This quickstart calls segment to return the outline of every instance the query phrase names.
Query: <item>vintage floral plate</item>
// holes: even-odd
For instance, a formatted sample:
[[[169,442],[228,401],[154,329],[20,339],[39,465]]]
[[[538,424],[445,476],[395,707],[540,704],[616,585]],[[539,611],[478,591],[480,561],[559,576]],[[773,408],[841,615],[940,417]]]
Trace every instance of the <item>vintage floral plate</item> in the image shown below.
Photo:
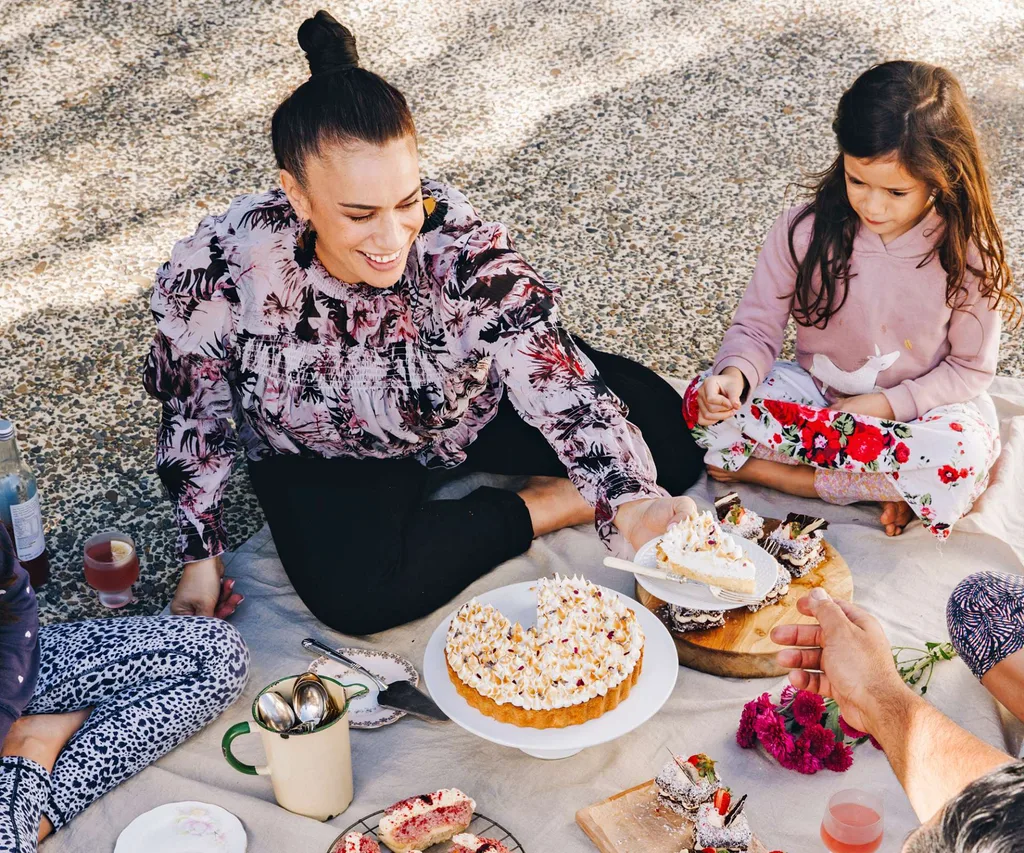
[[[356,729],[374,729],[393,723],[405,716],[405,712],[383,707],[377,704],[378,688],[370,679],[344,665],[322,655],[309,665],[308,671],[334,678],[347,684],[357,683],[366,686],[369,692],[350,701],[350,727]],[[411,662],[400,656],[389,652],[369,649],[341,647],[336,650],[351,658],[388,684],[400,680],[409,680],[415,687],[419,681],[419,674]]]
[[[241,822],[231,813],[216,805],[192,801],[164,804],[136,817],[119,835],[114,853],[236,853],[246,853],[247,837]]]

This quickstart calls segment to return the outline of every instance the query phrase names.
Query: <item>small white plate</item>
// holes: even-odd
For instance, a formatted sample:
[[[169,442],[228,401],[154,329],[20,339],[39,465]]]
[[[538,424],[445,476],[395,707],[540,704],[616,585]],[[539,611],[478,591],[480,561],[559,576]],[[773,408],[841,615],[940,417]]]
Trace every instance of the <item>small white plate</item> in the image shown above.
[[[164,804],[137,817],[119,834],[114,853],[246,853],[247,837],[241,822],[231,813],[216,805],[192,801]]]
[[[682,583],[635,575],[637,582],[647,591],[662,601],[688,608],[712,611],[723,611],[740,608],[747,605],[727,602],[715,597],[707,585],[696,581],[687,580]],[[772,590],[778,578],[779,566],[776,560],[757,543],[738,537],[734,537],[743,550],[746,557],[754,563],[756,571],[754,595],[761,600]],[[653,539],[640,548],[632,561],[645,568],[658,568],[656,548],[661,536]]]
[[[357,729],[374,729],[393,723],[405,716],[406,712],[380,706],[377,701],[379,690],[371,680],[343,664],[323,655],[309,664],[308,671],[320,675],[326,675],[347,684],[361,684],[367,687],[369,692],[350,701],[350,727]],[[408,680],[415,686],[419,683],[419,675],[413,664],[406,659],[390,652],[368,649],[340,647],[336,650],[355,661],[389,685],[395,681]]]
[[[679,670],[678,654],[673,639],[659,618],[636,601],[616,591],[601,587],[605,594],[615,595],[634,611],[645,635],[642,669],[628,696],[617,707],[597,718],[578,725],[554,729],[532,729],[501,722],[476,710],[457,692],[448,674],[445,649],[448,628],[457,611],[453,612],[440,623],[429,640],[424,659],[424,675],[430,694],[439,707],[458,725],[479,737],[498,744],[517,748],[534,757],[548,759],[566,758],[585,748],[612,741],[634,730],[657,713],[672,693]],[[479,603],[492,605],[513,622],[519,622],[525,629],[535,625],[537,616],[536,580],[511,585],[476,596]]]

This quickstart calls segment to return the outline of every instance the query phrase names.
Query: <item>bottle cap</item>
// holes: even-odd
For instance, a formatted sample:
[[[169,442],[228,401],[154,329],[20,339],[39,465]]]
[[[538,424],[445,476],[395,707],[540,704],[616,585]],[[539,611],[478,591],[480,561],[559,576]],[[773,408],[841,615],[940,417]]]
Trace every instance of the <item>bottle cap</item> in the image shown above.
[[[6,419],[0,418],[0,441],[4,441],[12,439],[15,437],[15,428],[13,423]]]

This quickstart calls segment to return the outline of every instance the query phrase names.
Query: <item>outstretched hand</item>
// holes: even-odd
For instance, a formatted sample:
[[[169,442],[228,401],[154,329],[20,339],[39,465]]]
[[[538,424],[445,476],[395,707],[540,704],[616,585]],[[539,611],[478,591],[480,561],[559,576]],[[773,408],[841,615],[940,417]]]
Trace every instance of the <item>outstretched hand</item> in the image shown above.
[[[698,424],[708,426],[732,417],[740,410],[742,397],[745,389],[745,381],[742,374],[738,369],[730,367],[720,374],[708,376],[701,385],[697,393],[698,413]]]
[[[819,624],[782,625],[771,630],[771,639],[779,645],[799,647],[777,652],[778,665],[791,669],[789,680],[794,687],[836,699],[846,721],[854,728],[871,733],[876,715],[891,695],[907,690],[895,667],[889,642],[878,620],[861,608],[849,602],[833,600],[823,588],[816,588],[798,601],[799,612],[817,619]]]
[[[652,539],[664,533],[670,525],[697,513],[697,505],[689,497],[667,497],[632,501],[618,507],[614,521],[615,525],[636,550]]]

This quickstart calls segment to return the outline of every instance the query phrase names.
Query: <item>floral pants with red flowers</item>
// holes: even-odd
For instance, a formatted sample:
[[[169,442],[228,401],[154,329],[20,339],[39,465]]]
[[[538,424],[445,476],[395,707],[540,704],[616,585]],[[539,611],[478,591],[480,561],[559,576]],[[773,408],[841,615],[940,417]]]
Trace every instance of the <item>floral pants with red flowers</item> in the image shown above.
[[[684,416],[696,441],[706,449],[705,462],[729,471],[739,470],[751,455],[809,465],[817,469],[815,484],[820,497],[838,503],[879,499],[881,479],[893,496],[905,500],[927,529],[939,539],[947,538],[954,524],[967,513],[988,484],[989,471],[1000,453],[999,433],[974,402],[946,405],[929,411],[915,421],[904,423],[832,410],[808,373],[792,362],[778,362],[764,382],[753,391],[735,417],[708,427],[698,425],[697,392],[710,370],[692,381],[684,396]],[[818,474],[847,478],[846,488],[821,488]]]

